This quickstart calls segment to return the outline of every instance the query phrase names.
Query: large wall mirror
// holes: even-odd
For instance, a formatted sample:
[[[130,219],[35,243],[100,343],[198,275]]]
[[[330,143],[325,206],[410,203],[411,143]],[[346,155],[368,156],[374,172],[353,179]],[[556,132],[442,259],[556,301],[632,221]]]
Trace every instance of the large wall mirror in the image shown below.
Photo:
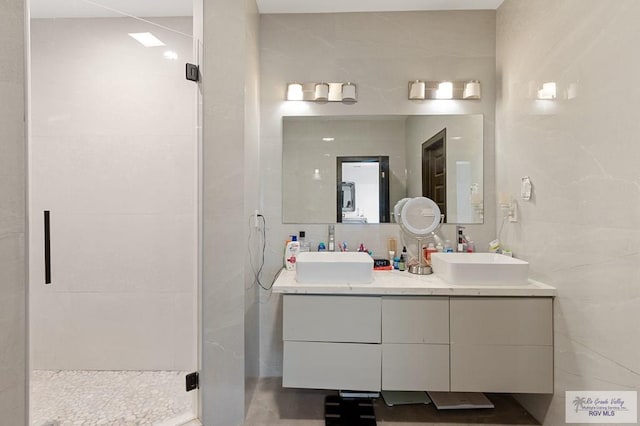
[[[393,206],[401,199],[407,197],[426,196],[437,202],[445,216],[445,222],[455,224],[483,224],[483,115],[402,115],[283,117],[283,223],[394,223]]]

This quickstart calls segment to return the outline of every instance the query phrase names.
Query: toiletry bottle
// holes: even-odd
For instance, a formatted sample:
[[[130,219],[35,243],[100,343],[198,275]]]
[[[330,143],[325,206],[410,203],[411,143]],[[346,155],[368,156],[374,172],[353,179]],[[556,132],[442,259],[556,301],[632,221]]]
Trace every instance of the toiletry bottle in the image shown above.
[[[400,258],[398,257],[394,257],[393,260],[393,268],[397,270],[399,269],[399,264]]]
[[[328,251],[335,251],[335,229],[334,225],[329,225],[329,232],[328,247]]]
[[[458,231],[457,240],[457,251],[460,252],[465,252],[465,239],[463,233],[463,228],[459,227]]]
[[[305,231],[299,231],[299,236],[298,240],[300,244],[300,252],[309,252],[310,250],[310,243],[306,241],[305,237],[306,235]]]
[[[444,252],[446,253],[450,253],[454,252],[453,247],[450,240],[446,240],[445,243],[444,248]]]
[[[318,252],[325,251],[326,251],[326,247],[324,242],[320,242],[318,246]]]
[[[427,265],[431,265],[431,254],[437,252],[437,249],[435,248],[433,243],[429,243],[427,248],[425,248],[424,253],[425,256],[424,256],[427,263]]]
[[[473,241],[474,240],[468,240],[467,245],[467,252],[469,253],[473,253],[475,250],[475,245]]]
[[[438,242],[436,245],[436,251],[439,252],[444,252],[444,248],[441,242]]]
[[[401,257],[404,256],[405,264],[408,261],[409,257],[408,258],[408,253],[406,247],[407,246],[403,246],[403,251],[402,249]]]
[[[297,257],[300,251],[300,244],[297,240],[297,236],[293,236],[292,241],[288,243],[285,250],[284,263],[286,270],[295,270],[295,266]]]
[[[398,263],[398,267],[399,271],[405,271],[406,265],[406,259],[403,253],[400,258]]]

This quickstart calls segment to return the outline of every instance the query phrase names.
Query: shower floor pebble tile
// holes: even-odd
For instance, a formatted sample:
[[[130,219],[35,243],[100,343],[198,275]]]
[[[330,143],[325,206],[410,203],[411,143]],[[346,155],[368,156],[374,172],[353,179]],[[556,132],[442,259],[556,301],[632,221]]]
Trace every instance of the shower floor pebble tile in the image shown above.
[[[123,426],[155,425],[193,411],[193,394],[185,392],[185,372],[171,371],[92,371],[70,370],[53,371],[47,370],[34,370],[31,377],[31,426],[92,426],[96,425]]]

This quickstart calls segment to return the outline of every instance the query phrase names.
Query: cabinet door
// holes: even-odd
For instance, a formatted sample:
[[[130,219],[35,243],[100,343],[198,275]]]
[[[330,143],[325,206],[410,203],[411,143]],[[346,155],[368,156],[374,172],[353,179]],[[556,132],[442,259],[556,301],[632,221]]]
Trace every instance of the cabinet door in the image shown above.
[[[520,393],[553,393],[553,346],[480,345],[451,345],[451,392],[497,392]]]
[[[477,298],[455,297],[450,301],[451,317],[451,391],[488,392],[540,393],[553,393],[553,355],[552,298],[496,297]]]
[[[379,391],[381,383],[381,344],[332,343],[284,341],[283,387],[307,388],[322,389]]]
[[[410,297],[383,297],[382,304],[382,343],[426,343],[449,344],[449,297],[420,297],[412,296]]]
[[[422,391],[449,391],[449,346],[432,344],[382,344],[382,389],[387,390]]]
[[[283,340],[288,341],[306,341],[325,342],[380,343],[381,303],[381,297],[326,296],[322,295],[285,295],[283,303]]]
[[[452,297],[450,302],[451,318],[451,343],[456,344],[539,345],[553,345],[553,322],[552,298],[502,297]]]

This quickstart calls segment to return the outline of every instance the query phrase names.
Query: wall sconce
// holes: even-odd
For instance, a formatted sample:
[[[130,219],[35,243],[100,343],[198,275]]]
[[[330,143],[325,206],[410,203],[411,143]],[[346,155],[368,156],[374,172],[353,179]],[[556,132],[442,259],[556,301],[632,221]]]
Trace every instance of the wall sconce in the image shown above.
[[[290,83],[287,87],[287,100],[298,101],[304,100],[303,99],[303,87],[301,84],[297,83]]]
[[[425,100],[425,81],[416,80],[409,83],[409,93],[408,100]]]
[[[349,104],[357,102],[357,91],[356,84],[349,82],[328,83],[324,82],[313,82],[309,83],[287,83],[287,89],[286,100],[292,101],[294,100],[298,101],[327,102],[341,102]]]
[[[537,90],[537,99],[544,100],[555,100],[557,97],[557,86],[555,82],[547,82],[542,84],[542,89]]]
[[[443,99],[468,100],[476,100],[481,98],[481,86],[479,80],[459,81],[428,81],[417,80],[409,82],[408,100]]]
[[[317,101],[328,101],[329,88],[329,84],[323,82],[321,83],[315,83],[314,100]]]

